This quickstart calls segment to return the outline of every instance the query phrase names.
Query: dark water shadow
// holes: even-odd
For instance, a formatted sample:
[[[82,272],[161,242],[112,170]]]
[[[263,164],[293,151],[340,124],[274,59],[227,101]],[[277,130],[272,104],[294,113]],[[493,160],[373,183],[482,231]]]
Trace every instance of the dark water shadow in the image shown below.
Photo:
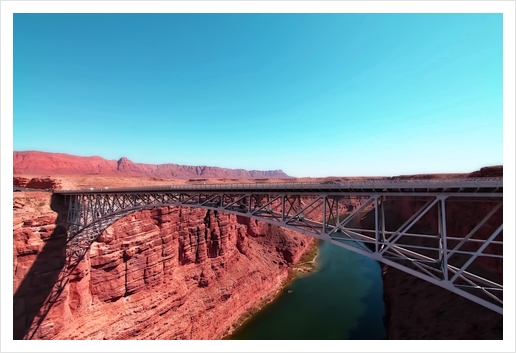
[[[383,280],[381,276],[381,264],[373,260],[369,260],[370,262],[367,266],[370,272],[370,273],[364,275],[365,277],[369,277],[371,285],[366,295],[360,299],[365,305],[365,311],[358,319],[357,326],[349,332],[352,340],[372,340],[387,339],[387,334],[385,318],[387,308],[386,308],[383,290]],[[381,317],[381,324],[378,324],[378,318]]]
[[[54,288],[65,265],[66,261],[66,250],[67,232],[66,228],[67,212],[67,208],[64,197],[59,195],[52,195],[50,205],[51,209],[57,213],[57,218],[55,223],[56,227],[50,236],[45,242],[44,246],[38,254],[36,259],[13,296],[13,339],[17,340],[24,339],[32,339],[51,306],[60,293],[55,293]]]

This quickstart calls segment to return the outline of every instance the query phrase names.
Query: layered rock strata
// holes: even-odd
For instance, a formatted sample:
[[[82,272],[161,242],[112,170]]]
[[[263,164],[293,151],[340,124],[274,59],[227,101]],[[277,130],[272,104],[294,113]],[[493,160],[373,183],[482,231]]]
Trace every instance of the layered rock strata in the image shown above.
[[[60,296],[39,324],[36,315],[57,287],[56,281],[60,271],[65,271],[63,233],[55,231],[56,214],[47,208],[36,218],[27,203],[34,203],[35,193],[31,193],[31,200],[22,193],[16,193],[14,204],[14,338],[54,339],[218,339],[228,333],[238,318],[256,303],[279,290],[287,277],[289,264],[298,261],[303,252],[313,240],[300,234],[263,223],[234,216],[198,209],[164,207],[138,212],[121,219],[104,231],[69,277]],[[28,338],[30,332],[36,333]]]

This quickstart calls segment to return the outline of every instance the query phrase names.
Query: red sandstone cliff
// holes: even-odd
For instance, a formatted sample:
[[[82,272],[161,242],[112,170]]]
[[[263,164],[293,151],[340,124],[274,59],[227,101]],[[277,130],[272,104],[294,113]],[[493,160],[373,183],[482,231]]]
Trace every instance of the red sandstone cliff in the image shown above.
[[[312,240],[308,237],[259,222],[239,219],[235,216],[196,209],[163,207],[136,213],[123,218],[104,231],[69,278],[70,280],[36,332],[33,339],[213,339],[220,338],[229,331],[240,316],[261,300],[277,291],[287,276],[288,264],[297,261]],[[14,240],[14,338],[28,338],[26,332],[38,322],[33,318],[49,294],[64,264],[64,231],[55,226],[56,214],[49,209],[48,193],[21,193],[14,195]]]
[[[204,166],[189,166],[173,164],[151,164],[135,163],[124,157],[118,160],[106,160],[98,156],[88,157],[82,157],[59,153],[51,153],[35,151],[24,151],[20,152],[13,152],[13,168],[14,174],[38,175],[95,175],[112,176],[116,175],[125,176],[172,178],[216,177],[239,178],[290,178],[282,170],[263,171],[238,169],[232,169]]]

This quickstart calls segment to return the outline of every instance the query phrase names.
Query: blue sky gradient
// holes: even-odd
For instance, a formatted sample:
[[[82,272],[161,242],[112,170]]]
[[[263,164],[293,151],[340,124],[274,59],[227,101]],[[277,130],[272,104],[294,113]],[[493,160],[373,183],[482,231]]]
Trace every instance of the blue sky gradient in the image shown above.
[[[502,164],[502,14],[14,14],[14,151],[38,150],[117,159],[123,156],[140,163],[171,163],[265,170],[280,169],[293,176],[365,176],[425,173],[470,172],[484,166]]]

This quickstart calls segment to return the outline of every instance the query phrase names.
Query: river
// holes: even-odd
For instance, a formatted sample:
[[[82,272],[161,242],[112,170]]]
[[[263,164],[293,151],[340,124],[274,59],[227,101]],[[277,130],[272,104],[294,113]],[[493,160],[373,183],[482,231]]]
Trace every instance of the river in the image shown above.
[[[377,262],[366,257],[321,240],[318,246],[318,254],[315,261],[316,271],[295,280],[282,291],[275,300],[261,310],[226,339],[243,340],[249,339],[260,340],[348,340],[361,339],[365,340],[384,339],[386,334],[383,322],[384,308],[381,269]]]

